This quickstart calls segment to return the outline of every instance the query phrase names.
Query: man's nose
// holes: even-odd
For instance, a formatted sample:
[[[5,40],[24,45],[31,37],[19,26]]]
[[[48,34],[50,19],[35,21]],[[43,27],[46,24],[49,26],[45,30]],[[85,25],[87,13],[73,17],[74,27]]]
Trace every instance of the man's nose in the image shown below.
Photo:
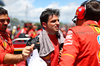
[[[8,24],[10,23],[6,20],[5,19],[4,24]]]
[[[57,22],[55,23],[59,25],[60,24],[59,21],[55,21]]]

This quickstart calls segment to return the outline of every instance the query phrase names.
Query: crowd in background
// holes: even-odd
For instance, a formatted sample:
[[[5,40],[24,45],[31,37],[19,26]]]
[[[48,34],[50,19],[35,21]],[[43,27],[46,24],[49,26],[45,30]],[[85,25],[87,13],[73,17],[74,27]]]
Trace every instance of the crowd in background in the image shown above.
[[[16,25],[18,26],[13,26],[13,28],[9,28],[11,27],[9,25],[6,30],[9,35],[10,33],[10,36],[12,40],[16,38],[28,38],[32,37],[33,38],[40,34],[40,33],[42,30],[42,26],[41,25],[37,25],[34,23],[24,23],[24,26]],[[69,28],[70,27],[66,25],[65,26],[61,26],[59,29],[62,31],[64,38],[65,38],[67,31]],[[72,27],[74,26],[69,26],[71,27]]]

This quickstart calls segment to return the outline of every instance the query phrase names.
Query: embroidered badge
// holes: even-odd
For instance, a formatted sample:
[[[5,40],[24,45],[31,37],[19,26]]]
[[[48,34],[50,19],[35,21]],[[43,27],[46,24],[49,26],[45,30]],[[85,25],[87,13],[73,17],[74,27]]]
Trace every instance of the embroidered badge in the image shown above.
[[[100,33],[100,28],[96,27],[94,27],[97,32]]]
[[[100,34],[100,28],[96,27],[92,27],[90,26],[92,29],[96,34]]]
[[[100,35],[98,35],[97,38],[98,43],[100,44]]]
[[[5,49],[7,46],[7,45],[5,41],[4,41],[3,45]]]

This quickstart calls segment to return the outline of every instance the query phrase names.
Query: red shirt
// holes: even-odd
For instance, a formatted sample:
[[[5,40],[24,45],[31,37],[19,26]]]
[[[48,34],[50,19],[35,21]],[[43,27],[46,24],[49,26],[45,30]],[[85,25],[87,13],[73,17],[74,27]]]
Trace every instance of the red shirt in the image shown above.
[[[26,28],[22,28],[15,36],[15,38],[18,38],[21,33],[22,33],[26,34],[27,32]]]
[[[37,35],[37,31],[32,29],[28,32],[29,37],[35,38]]]
[[[46,61],[46,62],[48,65],[49,66],[58,66],[59,54],[59,47],[58,40],[56,36],[57,35],[49,35],[49,37],[55,49],[53,52],[48,55],[48,56],[42,58]]]
[[[69,29],[64,43],[62,55],[60,61],[61,59],[59,66],[100,66],[100,27],[97,26],[100,26],[96,23],[98,22],[93,21],[89,21],[91,20],[84,22],[82,26],[77,26],[70,29]]]
[[[7,64],[3,64],[4,58],[7,53],[13,54],[14,52],[14,48],[10,38],[8,34],[6,33],[4,33],[0,32],[0,66],[12,66],[14,65]]]

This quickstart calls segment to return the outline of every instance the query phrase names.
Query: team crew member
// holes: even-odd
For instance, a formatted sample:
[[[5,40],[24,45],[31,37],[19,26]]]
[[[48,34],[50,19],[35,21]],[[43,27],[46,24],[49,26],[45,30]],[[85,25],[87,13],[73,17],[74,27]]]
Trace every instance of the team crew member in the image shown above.
[[[32,26],[32,23],[25,23],[23,28],[15,35],[15,38],[23,38],[28,37],[26,36],[25,37],[26,33],[28,35],[29,29],[30,31],[30,27]],[[29,37],[31,36],[29,34],[28,38]]]
[[[63,48],[63,52],[62,52],[60,61],[59,66],[100,66],[100,25],[99,27],[98,22],[100,18],[100,3],[97,1],[92,1],[88,2],[85,2],[87,3],[83,6],[78,7],[77,11],[76,9],[76,14],[75,19],[76,17],[76,22],[74,21],[75,22],[77,26],[69,29],[65,40]]]
[[[15,66],[12,64],[15,64],[22,61],[26,60],[30,55],[30,54],[33,50],[34,45],[25,47],[22,52],[22,54],[18,54],[18,55],[13,54],[14,50],[14,48],[10,38],[9,34],[6,33],[6,29],[8,24],[9,24],[10,20],[9,21],[7,10],[3,9],[5,8],[0,7],[0,66]]]
[[[33,38],[35,38],[37,35],[37,29],[36,31],[37,26],[33,23],[30,30],[28,31],[28,35]]]

